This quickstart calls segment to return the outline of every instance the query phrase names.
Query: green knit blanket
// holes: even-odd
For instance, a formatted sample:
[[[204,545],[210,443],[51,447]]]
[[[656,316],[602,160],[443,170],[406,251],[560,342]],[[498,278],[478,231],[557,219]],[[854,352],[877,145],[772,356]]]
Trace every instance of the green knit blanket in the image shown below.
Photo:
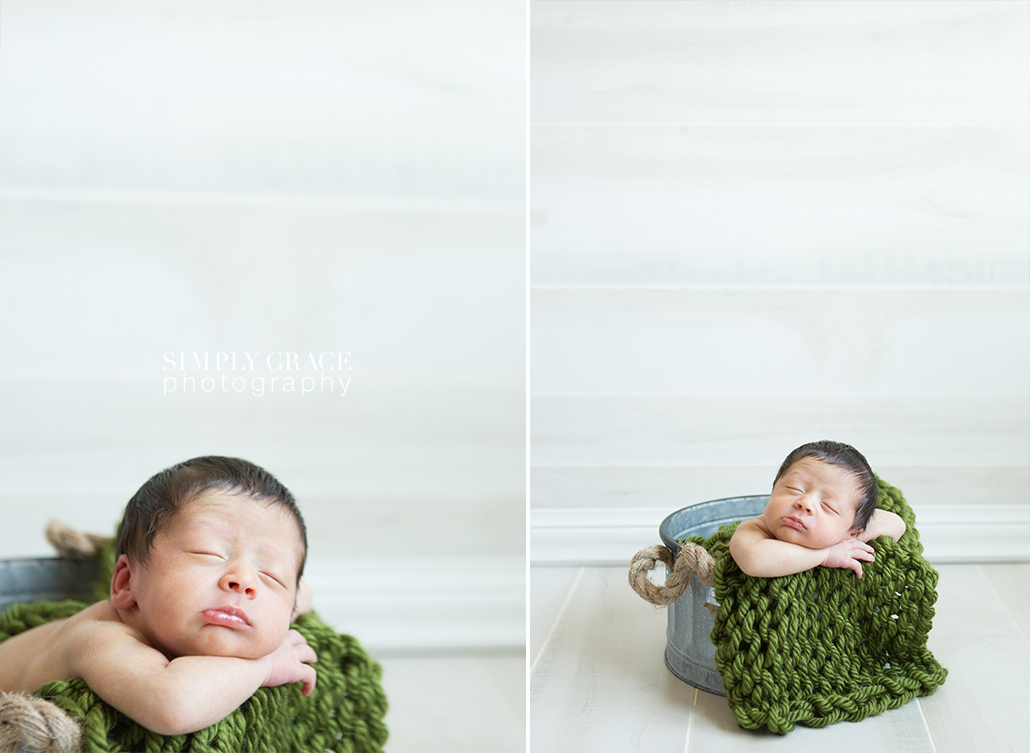
[[[932,694],[945,679],[947,672],[935,659],[926,645],[933,618],[938,575],[922,555],[914,514],[899,490],[879,479],[878,507],[900,515],[908,528],[898,543],[885,536],[873,542],[876,562],[864,563],[861,580],[849,569],[818,568],[787,577],[757,578],[744,575],[728,552],[729,540],[738,523],[725,526],[708,539],[692,537],[715,557],[714,589],[720,606],[710,638],[717,648],[715,660],[732,711],[741,727],[786,734],[797,724],[818,728],[843,720],[854,721],[898,707],[917,697]]]
[[[47,683],[35,692],[61,707],[82,726],[82,749],[84,753],[226,753],[284,751],[299,753],[373,753],[381,751],[388,734],[383,720],[387,707],[385,695],[380,685],[381,670],[354,638],[336,633],[313,612],[300,616],[292,627],[300,632],[318,655],[317,682],[310,696],[303,696],[299,684],[260,688],[224,720],[189,735],[161,736],[147,730],[101,700],[81,679]],[[0,641],[51,620],[71,616],[88,605],[81,601],[42,602],[10,605],[0,616]],[[113,563],[113,546],[104,552],[106,581],[98,584],[97,594],[104,599]]]

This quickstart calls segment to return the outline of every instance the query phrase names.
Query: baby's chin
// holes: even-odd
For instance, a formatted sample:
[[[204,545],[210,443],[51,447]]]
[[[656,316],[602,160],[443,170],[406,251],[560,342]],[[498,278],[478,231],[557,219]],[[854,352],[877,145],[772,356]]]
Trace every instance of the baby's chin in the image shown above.
[[[783,525],[774,532],[774,536],[778,540],[812,549],[819,548],[813,546],[806,539],[802,532]]]
[[[273,653],[281,643],[285,633],[276,640],[274,636],[262,637],[245,636],[232,632],[227,628],[208,626],[198,634],[177,642],[170,646],[170,651],[163,652],[171,658],[179,656],[212,656],[248,659],[258,659]]]

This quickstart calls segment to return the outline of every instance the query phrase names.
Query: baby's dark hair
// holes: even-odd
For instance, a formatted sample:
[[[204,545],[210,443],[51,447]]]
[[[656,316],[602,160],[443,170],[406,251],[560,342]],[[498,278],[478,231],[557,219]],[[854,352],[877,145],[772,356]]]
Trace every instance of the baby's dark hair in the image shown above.
[[[129,500],[117,532],[116,557],[125,554],[143,564],[147,562],[156,534],[165,528],[180,511],[208,490],[217,489],[258,501],[266,500],[271,504],[279,504],[292,514],[299,528],[304,550],[298,574],[298,582],[302,573],[307,550],[306,527],[292,495],[277,479],[261,467],[242,459],[217,456],[204,456],[181,462],[154,475]]]
[[[783,462],[774,480],[774,486],[793,464],[805,458],[811,457],[844,468],[854,476],[860,490],[860,501],[855,517],[854,530],[863,531],[876,508],[878,493],[877,480],[867,460],[860,452],[850,445],[833,441],[823,440],[802,445],[791,452]]]

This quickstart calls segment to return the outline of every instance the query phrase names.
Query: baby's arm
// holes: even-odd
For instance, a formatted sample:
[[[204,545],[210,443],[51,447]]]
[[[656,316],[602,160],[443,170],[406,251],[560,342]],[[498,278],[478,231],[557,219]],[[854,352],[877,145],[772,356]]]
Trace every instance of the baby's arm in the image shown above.
[[[872,547],[856,538],[850,538],[826,549],[813,549],[776,539],[763,524],[759,517],[741,522],[731,539],[729,547],[730,554],[744,573],[753,577],[778,577],[807,571],[819,566],[853,569],[860,578],[862,574],[860,560],[873,561]]]
[[[271,686],[303,681],[303,694],[309,695],[315,683],[315,670],[304,662],[316,662],[315,654],[300,634],[291,629],[276,652],[259,659],[209,656],[182,656],[170,661],[160,652],[137,639],[126,626],[116,623],[98,623],[79,640],[71,642],[69,659],[72,675],[82,677],[93,691],[108,703],[146,728],[163,735],[187,734],[211,725],[226,717],[262,686]]]
[[[890,537],[895,541],[899,540],[906,530],[906,524],[900,516],[886,510],[875,509],[864,531],[857,537],[860,541],[867,542],[885,535]]]

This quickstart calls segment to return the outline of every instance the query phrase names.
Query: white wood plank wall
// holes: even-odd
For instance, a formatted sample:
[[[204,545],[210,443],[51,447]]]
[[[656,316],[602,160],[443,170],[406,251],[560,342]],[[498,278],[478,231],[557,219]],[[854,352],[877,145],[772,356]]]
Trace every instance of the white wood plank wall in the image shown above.
[[[47,555],[42,526],[53,515],[88,530],[112,531],[128,498],[152,473],[189,457],[209,453],[239,455],[264,465],[293,490],[307,519],[317,609],[339,629],[354,634],[378,655],[490,650],[520,653],[524,644],[525,467],[525,6],[518,1],[398,0],[369,4],[315,0],[99,2],[5,0],[0,28],[0,262],[0,416],[1,557]],[[272,372],[229,372],[246,378],[246,389],[165,393],[164,352],[350,352],[349,387],[290,394],[271,389]],[[255,395],[254,376],[265,379],[265,394]]]
[[[917,511],[970,505],[997,515],[1030,540],[1030,126],[1030,5],[1024,2],[842,1],[652,2],[531,1],[531,503],[533,551],[546,513],[649,508],[671,511],[695,501],[767,491],[782,456],[801,442],[828,437],[856,444],[883,477],[901,488]],[[1030,557],[1030,541],[1018,547],[1017,558]],[[984,527],[980,552],[992,544]]]

